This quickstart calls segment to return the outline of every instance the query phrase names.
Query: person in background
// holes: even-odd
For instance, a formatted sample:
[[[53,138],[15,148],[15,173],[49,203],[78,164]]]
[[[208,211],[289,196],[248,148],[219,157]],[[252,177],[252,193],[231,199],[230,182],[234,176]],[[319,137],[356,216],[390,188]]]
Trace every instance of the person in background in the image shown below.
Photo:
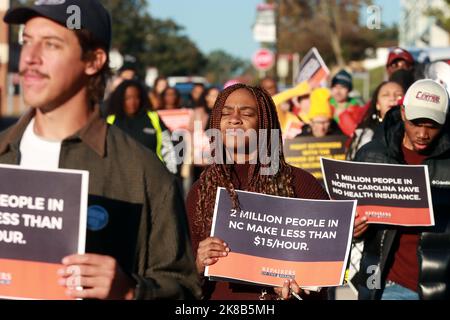
[[[381,134],[379,139],[375,139],[361,148],[355,156],[355,161],[364,162],[415,165],[427,165],[431,190],[431,194],[435,224],[429,227],[405,227],[381,225],[368,225],[365,216],[357,216],[355,220],[354,237],[364,239],[364,248],[360,269],[354,281],[359,292],[359,299],[406,300],[450,300],[450,250],[450,178],[449,172],[450,162],[450,138],[445,128],[448,124],[449,97],[445,88],[433,80],[426,79],[415,82],[406,93],[402,106],[393,108],[386,114],[380,128]],[[372,272],[373,266],[377,266],[376,273]]]
[[[334,109],[334,118],[343,133],[348,136],[351,137],[354,131],[362,119],[365,111],[358,99],[350,98],[349,94],[353,89],[353,80],[351,75],[346,70],[341,70],[332,78],[331,85],[331,97],[330,102]]]
[[[158,110],[160,109],[162,104],[162,100],[161,96],[163,91],[168,87],[168,81],[166,77],[160,76],[155,79],[155,80],[152,88],[149,94],[150,101],[152,106],[153,110]]]
[[[291,166],[286,163],[283,154],[282,139],[279,131],[280,127],[275,106],[267,92],[259,87],[253,87],[242,84],[237,84],[225,89],[219,96],[213,110],[211,118],[211,127],[221,131],[224,145],[217,145],[217,148],[223,148],[225,157],[241,155],[245,159],[245,163],[241,164],[236,163],[229,165],[214,163],[206,168],[197,182],[192,186],[187,198],[187,207],[193,248],[196,259],[197,271],[203,282],[203,299],[240,300],[274,299],[279,298],[286,299],[290,297],[290,292],[295,292],[305,298],[323,298],[326,294],[326,290],[309,295],[299,287],[295,280],[291,282],[280,280],[280,288],[275,289],[268,287],[222,282],[211,281],[203,276],[206,267],[214,264],[220,259],[226,256],[234,248],[229,248],[222,239],[210,237],[217,187],[226,187],[235,208],[239,206],[239,200],[235,190],[241,190],[281,196],[309,199],[328,199],[328,195],[313,176],[303,170]],[[235,136],[226,135],[226,131],[238,129],[245,131],[262,129],[277,130],[279,146],[276,151],[279,156],[279,168],[276,173],[265,175],[261,171],[263,167],[257,154],[257,150],[249,150],[249,139],[245,139],[244,145],[237,146]],[[266,140],[257,142],[266,144],[270,150],[271,140],[270,133]],[[256,157],[257,164],[249,164],[252,157]]]
[[[111,96],[107,119],[108,124],[117,126],[147,148],[155,152],[158,157],[166,166],[171,173],[176,174],[177,168],[175,152],[171,137],[170,131],[160,119],[157,112],[152,110],[145,88],[137,80],[124,80],[112,94]]]
[[[160,110],[168,110],[179,109],[181,106],[181,97],[179,92],[176,88],[168,87],[161,93],[161,103]]]
[[[205,88],[204,84],[200,83],[194,83],[194,84],[191,91],[189,95],[189,99],[187,103],[187,107],[190,108],[194,108],[200,106],[202,101],[201,100],[203,94],[205,90]]]
[[[349,148],[347,152],[347,160],[353,160],[358,150],[364,145],[371,141],[376,130],[383,120],[387,112],[394,106],[398,106],[405,92],[403,88],[397,82],[389,81],[381,83],[375,90],[372,96],[371,103],[362,121],[356,130],[351,140]]]
[[[199,105],[194,109],[194,120],[201,121],[203,130],[207,129],[209,125],[210,116],[215,103],[220,92],[219,88],[215,87],[211,87],[205,90],[200,99]]]
[[[273,78],[269,77],[264,77],[260,82],[260,87],[267,91],[269,94],[269,95],[273,97],[274,96],[278,93],[278,87],[276,82]]]
[[[398,84],[402,87],[404,92],[406,92],[409,88],[415,81],[415,77],[413,73],[413,72],[404,69],[400,69],[391,74],[388,81],[392,82],[396,82]]]
[[[330,99],[330,93],[328,89],[324,88],[319,88],[313,90],[310,97],[310,108],[308,116],[310,123],[303,126],[302,133],[298,136],[313,136],[317,138],[321,138],[329,135],[338,134],[342,134],[342,133],[337,124],[333,118],[333,111],[329,101]]]
[[[303,125],[309,122],[306,114],[301,111],[299,116],[293,113],[291,109],[291,105],[289,102],[292,98],[310,96],[311,88],[307,81],[298,84],[294,87],[279,93],[272,97],[276,108],[281,128],[283,139],[291,139],[295,137],[301,133]]]
[[[122,82],[126,80],[130,80],[134,79],[135,80],[138,78],[136,70],[132,65],[128,64],[124,64],[117,72],[117,73],[112,80],[112,82],[110,88],[109,87],[110,92],[114,91]]]
[[[395,47],[389,53],[386,65],[386,70],[389,78],[395,72],[399,70],[403,70],[410,71],[413,75],[414,73],[415,62],[411,53],[404,49],[399,47]]]
[[[369,108],[366,113],[362,121],[356,130],[349,144],[346,155],[346,160],[353,161],[358,150],[373,139],[375,132],[380,126],[387,112],[392,108],[396,107],[400,104],[405,92],[399,83],[391,81],[385,81],[378,86],[373,93]],[[353,239],[349,267],[349,283],[353,284],[353,277],[360,269],[360,261],[364,247],[364,243],[361,239]],[[399,70],[393,74],[400,73],[405,70]]]
[[[201,123],[201,127],[203,131],[209,129],[211,114],[218,96],[220,94],[220,90],[215,87],[211,87],[206,90],[203,94],[201,100],[201,106],[195,108],[194,111],[194,118],[193,116],[194,123],[197,121]],[[206,134],[202,132],[201,136],[198,136],[198,139],[193,139],[192,143],[193,145],[193,155],[194,159],[196,159],[205,152],[209,150],[209,140]],[[193,167],[192,175],[193,175],[192,181],[194,182],[198,180],[201,174],[205,168],[205,164],[195,163]]]

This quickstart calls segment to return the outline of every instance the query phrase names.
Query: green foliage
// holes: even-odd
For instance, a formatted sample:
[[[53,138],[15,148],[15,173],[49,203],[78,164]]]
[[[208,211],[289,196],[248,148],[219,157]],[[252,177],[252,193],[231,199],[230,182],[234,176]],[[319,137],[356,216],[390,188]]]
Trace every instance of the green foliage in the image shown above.
[[[204,70],[206,75],[209,82],[218,84],[222,84],[238,75],[243,73],[247,69],[251,67],[249,63],[239,58],[237,58],[221,50],[217,50],[210,53],[207,57],[208,62]]]
[[[339,52],[332,45],[332,34],[339,40],[339,44],[344,61],[365,59],[365,52],[367,48],[375,48],[379,46],[393,46],[398,42],[398,32],[396,26],[388,28],[384,26],[378,30],[369,30],[365,25],[361,24],[360,17],[361,9],[365,6],[369,5],[373,2],[369,0],[349,0],[343,1],[331,0],[324,3],[324,0],[278,0],[280,17],[280,34],[279,45],[281,53],[299,52],[302,56],[313,46],[317,47],[327,64],[331,66],[337,63]]]
[[[140,76],[144,76],[147,67],[157,67],[162,75],[190,75],[200,73],[206,64],[206,60],[204,56],[197,47],[187,36],[183,34],[183,28],[170,19],[164,20],[153,18],[149,13],[147,0],[102,0],[102,2],[111,14],[113,25],[113,36],[112,47],[118,49],[122,54],[131,56],[136,59],[136,68]],[[12,0],[12,6],[17,6],[21,4],[32,4],[35,0]],[[12,40],[16,42],[17,36],[17,28],[13,28]]]
[[[442,8],[433,7],[428,9],[427,12],[428,15],[436,18],[439,25],[446,30],[450,30],[450,16],[445,14],[444,10],[442,10]],[[444,6],[446,6],[448,10],[450,7],[450,0],[444,0]]]

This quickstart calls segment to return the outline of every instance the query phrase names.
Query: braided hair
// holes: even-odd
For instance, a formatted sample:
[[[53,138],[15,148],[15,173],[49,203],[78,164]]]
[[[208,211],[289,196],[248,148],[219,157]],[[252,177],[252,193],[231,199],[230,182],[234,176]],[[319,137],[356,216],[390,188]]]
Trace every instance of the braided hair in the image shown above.
[[[244,89],[250,92],[254,98],[257,104],[258,125],[259,129],[267,129],[269,133],[266,141],[258,141],[258,143],[266,143],[268,152],[271,150],[271,139],[270,134],[272,129],[278,129],[279,136],[278,141],[280,147],[277,150],[279,158],[279,170],[273,175],[262,175],[260,170],[264,167],[258,159],[257,164],[251,164],[248,173],[247,181],[249,181],[247,191],[280,196],[290,197],[294,197],[294,189],[292,183],[292,176],[291,167],[285,162],[282,145],[282,140],[279,121],[274,103],[270,96],[266,91],[259,87],[254,87],[239,83],[228,87],[220,93],[213,108],[210,120],[210,128],[221,130],[220,129],[222,110],[228,97],[237,90]],[[216,193],[218,187],[224,187],[230,196],[235,209],[239,209],[239,200],[231,177],[232,165],[226,164],[218,164],[214,163],[204,170],[199,179],[198,201],[195,209],[193,225],[194,232],[204,238],[208,237],[211,229]]]

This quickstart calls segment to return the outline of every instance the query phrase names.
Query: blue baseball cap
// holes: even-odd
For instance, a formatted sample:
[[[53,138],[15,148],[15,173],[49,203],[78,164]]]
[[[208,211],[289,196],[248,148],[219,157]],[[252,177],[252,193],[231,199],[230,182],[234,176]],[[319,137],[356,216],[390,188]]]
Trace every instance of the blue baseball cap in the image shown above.
[[[9,9],[4,17],[4,21],[9,24],[24,24],[33,17],[44,17],[54,21],[72,30],[78,29],[77,23],[72,27],[73,20],[75,15],[79,14],[80,29],[85,29],[91,32],[97,40],[101,42],[109,52],[112,36],[111,18],[110,14],[98,0],[36,0],[32,6],[24,6]]]

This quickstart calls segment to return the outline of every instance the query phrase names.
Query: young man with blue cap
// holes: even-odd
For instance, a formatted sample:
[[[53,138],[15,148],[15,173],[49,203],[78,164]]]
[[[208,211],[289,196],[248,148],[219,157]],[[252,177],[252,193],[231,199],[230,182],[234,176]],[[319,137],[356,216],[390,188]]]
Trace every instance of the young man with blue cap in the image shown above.
[[[98,103],[102,100],[108,72],[108,54],[111,43],[111,20],[109,14],[98,0],[36,0],[33,6],[9,9],[3,21],[10,24],[25,24],[19,68],[24,100],[31,108],[16,124],[0,135],[0,163],[15,164],[30,168],[47,169],[64,168],[88,170],[90,174],[86,254],[80,255],[75,254],[62,259],[63,268],[59,272],[59,283],[66,288],[66,294],[73,298],[104,299],[178,299],[195,298],[199,296],[199,287],[189,241],[183,202],[174,177],[165,168],[154,153],[140,146],[118,128],[108,126],[101,118]],[[88,219],[91,214],[97,219]]]

